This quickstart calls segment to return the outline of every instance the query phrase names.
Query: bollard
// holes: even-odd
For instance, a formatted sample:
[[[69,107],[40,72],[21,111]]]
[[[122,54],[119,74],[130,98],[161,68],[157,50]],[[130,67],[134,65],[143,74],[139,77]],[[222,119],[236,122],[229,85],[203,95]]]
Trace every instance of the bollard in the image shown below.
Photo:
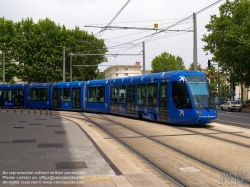
[[[48,114],[48,109],[46,109],[46,117]]]
[[[16,108],[14,108],[14,113],[16,113]]]
[[[52,110],[50,110],[50,116],[52,116]]]
[[[40,109],[40,115],[42,115],[42,109]]]
[[[23,108],[21,108],[21,113],[23,113]]]
[[[7,109],[7,114],[8,112],[8,107]]]
[[[36,114],[36,109],[34,109],[34,114]]]
[[[28,110],[28,114],[30,114],[30,107]]]

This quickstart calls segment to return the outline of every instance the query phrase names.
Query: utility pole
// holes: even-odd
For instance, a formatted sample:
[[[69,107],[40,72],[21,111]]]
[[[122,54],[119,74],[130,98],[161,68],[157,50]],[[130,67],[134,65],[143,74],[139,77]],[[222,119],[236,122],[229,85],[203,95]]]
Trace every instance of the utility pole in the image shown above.
[[[143,40],[143,76],[145,73],[145,42]]]
[[[63,47],[63,82],[65,82],[65,47]]]
[[[197,24],[196,17],[196,13],[193,13],[193,34],[194,34],[193,36],[194,40],[193,55],[194,71],[198,70],[197,69],[197,60],[198,62],[197,57]]]
[[[72,82],[72,52],[70,55],[70,82]]]

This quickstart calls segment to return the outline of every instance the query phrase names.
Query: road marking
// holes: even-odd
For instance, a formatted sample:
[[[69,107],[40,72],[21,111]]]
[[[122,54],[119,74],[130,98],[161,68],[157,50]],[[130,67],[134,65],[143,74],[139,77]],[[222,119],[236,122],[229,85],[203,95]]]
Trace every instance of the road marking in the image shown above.
[[[220,114],[218,115],[227,116],[237,117],[244,118],[250,118],[250,117],[238,116],[232,115]]]
[[[245,125],[250,125],[250,124],[242,123],[235,122],[223,120],[218,120],[217,118],[216,122],[219,121],[231,123]]]

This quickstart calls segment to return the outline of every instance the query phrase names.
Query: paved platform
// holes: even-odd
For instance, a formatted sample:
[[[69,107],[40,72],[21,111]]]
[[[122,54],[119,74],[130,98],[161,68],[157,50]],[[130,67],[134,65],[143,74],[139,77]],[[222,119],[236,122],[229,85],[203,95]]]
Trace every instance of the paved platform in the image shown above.
[[[117,186],[121,187],[146,186],[168,186],[151,172],[135,173],[128,172],[123,174],[117,175],[117,171],[113,170],[110,165],[100,153],[83,131],[78,124],[68,119],[55,116],[33,114],[15,113],[1,110],[0,115],[0,187],[21,187],[19,186],[32,187],[36,186],[67,187],[98,186]]]

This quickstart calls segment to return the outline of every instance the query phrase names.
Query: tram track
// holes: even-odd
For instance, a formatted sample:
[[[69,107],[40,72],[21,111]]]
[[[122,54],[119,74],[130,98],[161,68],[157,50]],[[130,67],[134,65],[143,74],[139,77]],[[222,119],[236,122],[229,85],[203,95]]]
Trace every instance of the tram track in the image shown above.
[[[104,127],[99,123],[95,121],[97,120],[101,120],[101,118],[95,115],[94,120],[91,119],[93,119],[93,115],[89,117],[82,113],[81,114],[82,116],[92,123],[96,125],[102,129],[106,132],[113,138],[124,144],[132,150],[134,151],[153,165],[163,171],[168,176],[174,180],[180,185],[186,186],[190,186],[181,180],[175,177],[177,176],[168,175],[170,174],[160,167],[157,164],[153,163],[144,156],[146,155],[141,155],[137,150],[129,145],[125,142],[124,143],[124,139],[142,138],[146,138],[157,143],[161,145],[169,148],[179,153],[195,160],[220,172],[229,173],[231,173],[230,172],[209,163],[205,161],[195,157],[192,155],[185,153],[184,152],[173,147],[165,144],[159,141],[154,139],[153,137],[149,137],[146,135],[127,127],[122,124],[118,123],[117,122],[105,117],[104,116],[99,114],[99,116],[102,116],[106,120],[112,123],[115,123],[134,132],[139,135],[133,137],[121,136],[117,136],[106,130],[108,129]],[[247,181],[244,179],[238,179],[243,180],[245,182],[249,184],[249,181]]]
[[[101,129],[110,136],[103,139],[111,139],[111,138],[116,140],[131,151],[135,153],[136,153],[137,156],[139,156],[145,161],[159,172],[174,184],[173,186],[176,186],[183,187],[187,185],[181,183],[181,182],[167,174],[152,163],[147,160],[143,155],[139,154],[135,151],[129,146],[125,144],[110,133],[108,132],[104,129],[100,127],[98,123],[97,123],[90,119],[92,118],[86,116],[81,113],[77,113],[82,115],[82,117],[80,117],[76,114],[71,115],[65,114],[59,114],[60,116],[69,117],[73,117],[77,119],[83,120],[91,123],[95,125]],[[104,119],[102,118],[94,117],[96,118],[94,119]],[[103,152],[101,150],[102,154],[103,156]],[[115,169],[117,168],[115,165]],[[120,173],[120,172],[121,171],[117,172]],[[89,124],[88,126],[90,126]],[[121,136],[120,138],[122,138]],[[85,118],[82,118],[83,117]]]
[[[197,135],[200,135],[208,137],[215,139],[216,139],[226,142],[238,145],[243,147],[250,148],[250,145],[244,144],[231,140],[229,140],[227,139],[214,136],[212,135],[224,134],[228,134],[240,137],[249,139],[250,137],[243,136],[233,133],[222,131],[214,130],[210,129],[208,130],[215,131],[219,132],[217,133],[201,133],[197,131],[191,130],[184,127],[185,128],[180,127],[176,127],[183,130],[189,132],[193,133]]]
[[[221,172],[226,173],[230,173],[230,171],[226,171],[226,170],[220,167],[214,165],[208,162],[206,162],[206,161],[196,157],[190,154],[186,153],[181,150],[178,149],[174,147],[161,142],[162,141],[157,140],[152,137],[146,135],[140,132],[126,126],[120,123],[118,123],[120,125],[141,135],[141,137],[146,137],[156,142],[173,150],[179,153],[184,154],[184,155],[189,157],[202,163]],[[117,122],[105,117],[107,120],[117,123]],[[250,184],[250,181],[244,179],[246,183]],[[245,145],[237,144],[238,145],[244,146]],[[195,131],[191,131],[189,132],[193,132]],[[229,140],[228,142],[230,142]],[[248,145],[247,147],[249,147]]]
[[[167,171],[156,163],[153,162],[144,155],[142,154],[127,142],[124,140],[131,139],[139,139],[146,138],[172,150],[177,152],[201,163],[219,172],[224,173],[233,173],[231,172],[226,170],[221,167],[219,167],[206,161],[192,155],[184,152],[172,146],[168,145],[164,143],[159,140],[156,140],[154,136],[149,136],[145,134],[144,134],[139,131],[117,122],[108,118],[102,114],[90,114],[90,116],[85,115],[87,114],[80,113],[85,119],[78,117],[76,118],[82,119],[86,121],[88,121],[94,124],[109,134],[110,137],[120,142],[127,147],[138,154],[145,160],[150,163],[161,171],[172,180],[179,186],[189,186],[189,184],[186,184],[185,181],[178,179],[178,176],[172,175],[167,172],[169,171]],[[112,125],[114,128],[117,124],[118,125],[129,130],[134,132],[135,134],[130,137],[125,135],[126,136],[116,136],[114,132],[110,132],[107,127],[109,126],[107,122],[105,126],[103,123],[97,122],[95,122],[99,120],[105,120],[116,125]],[[244,178],[240,178],[240,176],[238,176],[238,180],[244,181],[245,184],[250,184],[250,181]],[[192,134],[196,134],[203,135],[205,135],[201,133],[197,133],[196,131],[189,130]],[[216,130],[212,130],[219,133],[225,133],[232,134],[232,133]],[[212,136],[208,136],[206,137],[215,138]],[[185,129],[180,128],[185,131],[187,130]],[[245,138],[250,138],[248,137],[242,136]],[[227,141],[228,142],[232,143],[233,142]],[[238,132],[233,132],[236,133]],[[217,139],[220,140],[222,139]]]

